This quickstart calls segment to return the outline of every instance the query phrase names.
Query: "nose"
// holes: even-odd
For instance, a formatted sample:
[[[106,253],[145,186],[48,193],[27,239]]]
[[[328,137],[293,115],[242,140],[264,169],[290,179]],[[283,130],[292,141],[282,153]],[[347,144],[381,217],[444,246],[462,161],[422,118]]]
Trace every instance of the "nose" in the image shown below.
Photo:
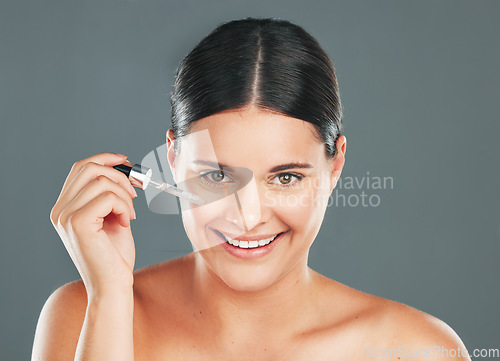
[[[254,178],[252,177],[251,181],[244,187],[235,192],[232,197],[233,203],[226,209],[226,220],[238,226],[241,230],[248,231],[252,229],[259,224],[267,221],[270,215],[270,210],[263,206],[259,192],[259,189]]]

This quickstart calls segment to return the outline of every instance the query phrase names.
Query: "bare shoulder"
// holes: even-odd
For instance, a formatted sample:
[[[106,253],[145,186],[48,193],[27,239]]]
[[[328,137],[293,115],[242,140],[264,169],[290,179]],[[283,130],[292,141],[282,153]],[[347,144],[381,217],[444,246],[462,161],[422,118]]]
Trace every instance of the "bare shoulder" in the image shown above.
[[[58,360],[53,357],[63,360],[74,358],[80,335],[85,320],[87,308],[87,294],[85,286],[82,280],[76,280],[63,285],[56,289],[45,302],[40,313],[36,328],[32,352],[32,360]],[[140,330],[150,325],[144,322],[148,319],[147,314],[158,310],[158,303],[151,300],[160,300],[163,296],[161,292],[162,286],[166,291],[182,274],[180,267],[187,262],[181,258],[148,266],[134,271],[134,325]],[[165,287],[169,283],[169,287]]]
[[[421,359],[432,360],[443,360],[447,359],[462,360],[470,360],[466,354],[466,348],[459,336],[448,324],[436,317],[412,307],[398,302],[382,299],[378,317],[380,320],[380,324],[390,344],[403,348],[409,352],[420,353]]]
[[[41,311],[37,324],[32,353],[32,359],[43,360],[53,358],[56,350],[63,360],[70,355],[74,356],[82,326],[85,318],[87,303],[87,294],[83,282],[80,280],[65,284],[54,291],[47,299]]]
[[[465,346],[454,330],[442,320],[408,305],[366,293],[324,277],[326,301],[321,309],[325,310],[322,315],[322,319],[328,321],[328,345],[335,344],[342,348],[348,348],[351,359],[380,358],[397,360],[406,358],[414,360],[470,360],[466,354]]]

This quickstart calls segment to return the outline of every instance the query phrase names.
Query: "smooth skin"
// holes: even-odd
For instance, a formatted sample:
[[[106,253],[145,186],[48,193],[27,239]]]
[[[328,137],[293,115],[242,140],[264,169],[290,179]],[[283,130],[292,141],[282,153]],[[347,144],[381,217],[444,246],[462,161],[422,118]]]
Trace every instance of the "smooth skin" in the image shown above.
[[[321,226],[328,197],[334,189],[345,162],[346,140],[342,135],[337,141],[337,155],[332,159],[326,158],[323,143],[316,139],[313,126],[297,119],[249,107],[213,115],[193,123],[193,132],[208,130],[217,162],[252,169],[254,179],[239,192],[243,218],[229,198],[198,208],[181,203],[183,223],[189,238],[197,251],[182,257],[133,271],[135,253],[129,223],[133,216],[132,194],[127,178],[110,167],[123,162],[124,158],[108,153],[96,155],[75,164],[51,213],[51,218],[82,277],[82,281],[75,281],[61,287],[50,296],[43,308],[38,322],[33,350],[33,360],[275,360],[344,360],[380,359],[443,360],[469,360],[469,357],[448,357],[438,350],[465,350],[465,346],[453,330],[442,321],[406,305],[367,294],[320,275],[307,265],[308,252]],[[260,259],[250,260],[237,259],[216,245],[213,229],[251,236],[288,231],[271,252]],[[176,139],[170,129],[167,133],[168,160],[177,182],[218,169],[193,165],[191,160],[208,155],[205,145]],[[427,350],[431,353],[405,358],[403,354],[379,356],[388,349]],[[313,167],[270,173],[271,167],[292,162],[310,163]],[[305,201],[298,207],[286,201],[293,198]],[[181,141],[181,150],[176,155],[172,144]],[[291,178],[294,186],[285,187],[284,180]]]

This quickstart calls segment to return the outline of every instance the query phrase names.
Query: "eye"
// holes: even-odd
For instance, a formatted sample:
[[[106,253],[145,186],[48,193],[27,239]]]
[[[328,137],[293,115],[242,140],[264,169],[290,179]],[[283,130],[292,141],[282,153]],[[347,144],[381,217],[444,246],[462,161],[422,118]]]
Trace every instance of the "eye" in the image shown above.
[[[221,182],[224,178],[224,173],[221,171],[211,171],[208,176],[214,181],[217,182]]]
[[[221,186],[228,183],[232,183],[232,179],[221,170],[213,170],[215,171],[211,171],[201,174],[200,176],[200,180],[204,183],[212,187],[216,187]]]
[[[273,179],[277,179],[279,181],[278,183],[274,182],[270,182],[273,184],[279,185],[283,187],[291,187],[298,183],[302,180],[303,176],[291,173],[280,173]]]

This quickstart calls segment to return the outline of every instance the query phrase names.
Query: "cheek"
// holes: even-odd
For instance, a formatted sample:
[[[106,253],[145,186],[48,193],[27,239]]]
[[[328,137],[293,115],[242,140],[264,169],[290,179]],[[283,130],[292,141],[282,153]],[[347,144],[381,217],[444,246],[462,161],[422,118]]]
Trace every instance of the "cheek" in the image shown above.
[[[306,234],[312,229],[318,228],[321,224],[325,212],[328,196],[325,192],[310,188],[302,191],[291,194],[281,195],[275,199],[274,213],[285,223],[297,233]]]
[[[198,251],[217,246],[223,242],[221,241],[210,228],[219,228],[224,225],[224,215],[229,207],[235,202],[232,197],[228,197],[202,206],[193,205],[184,200],[180,200],[182,212],[182,218],[185,230],[190,240]]]
[[[207,239],[205,232],[205,226],[211,221],[211,217],[204,207],[197,207],[191,208],[187,205],[183,204],[181,200],[182,218],[183,224],[187,235],[189,239],[195,248],[195,249],[200,250],[212,247],[217,245],[213,240]]]
[[[276,215],[284,223],[294,230],[294,233],[303,236],[315,235],[321,226],[329,199],[328,184],[324,177],[312,178],[304,188],[294,192],[283,192],[280,194],[269,195],[267,200]]]

